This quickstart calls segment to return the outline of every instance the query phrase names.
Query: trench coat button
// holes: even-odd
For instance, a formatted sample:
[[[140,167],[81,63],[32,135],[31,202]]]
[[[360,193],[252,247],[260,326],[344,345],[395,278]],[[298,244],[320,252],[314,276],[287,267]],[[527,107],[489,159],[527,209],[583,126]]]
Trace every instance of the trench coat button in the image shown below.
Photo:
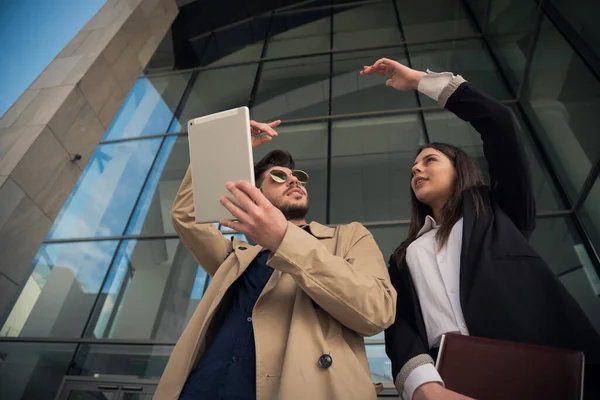
[[[240,250],[246,250],[247,248],[248,247],[241,246],[237,248]]]
[[[322,355],[321,355],[318,361],[318,363],[319,367],[325,369],[329,368],[332,364],[333,361],[331,356],[328,354],[324,354]]]

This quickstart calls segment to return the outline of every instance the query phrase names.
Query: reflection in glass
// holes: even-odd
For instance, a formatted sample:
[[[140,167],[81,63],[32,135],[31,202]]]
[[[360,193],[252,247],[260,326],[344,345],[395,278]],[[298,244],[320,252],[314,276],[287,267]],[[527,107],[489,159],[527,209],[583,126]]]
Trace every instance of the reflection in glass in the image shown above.
[[[593,0],[577,0],[569,2],[561,0],[549,0],[544,6],[550,9],[556,6],[556,10],[577,33],[589,47],[591,50],[595,51],[596,55],[600,57],[600,30],[598,24],[597,16],[600,15],[600,2]]]
[[[79,347],[74,359],[75,365],[71,368],[71,373],[82,376],[109,375],[135,376],[139,378],[160,378],[165,368],[174,346],[130,345],[98,344],[84,344]]]
[[[537,22],[539,10],[538,3],[533,1],[527,2],[516,0],[491,0],[487,34],[488,42],[507,78],[513,90],[517,90],[524,76],[529,50]]]
[[[581,240],[578,234],[572,226],[570,221],[570,217],[558,217],[554,218],[544,218],[536,220],[536,227],[530,239],[530,244],[549,266],[552,271],[555,275],[559,276],[581,266],[582,262],[577,253],[577,246],[581,244]]]
[[[217,68],[199,71],[198,75],[195,81],[184,106],[179,120],[187,125],[186,122],[191,119],[241,106],[247,106],[249,101],[251,92],[255,77],[258,64],[250,64],[241,66]],[[172,131],[178,131],[173,128]]]
[[[332,0],[306,0],[306,1],[297,2],[284,7],[274,11],[274,15],[279,15],[277,14],[288,12],[305,10],[317,8],[328,8],[332,4]],[[334,4],[342,2],[342,0],[334,0],[333,1]],[[343,0],[344,1],[356,1],[354,0]]]
[[[103,140],[108,140],[143,136],[151,134],[157,134],[166,132],[191,74],[178,74],[138,79],[106,133]]]
[[[450,112],[444,110],[427,112],[424,114],[430,141],[448,143],[464,150],[480,168],[484,176],[486,182],[489,182],[488,166],[483,151],[483,143],[479,134],[470,124],[460,119]],[[538,155],[531,140],[531,135],[528,131],[526,126],[519,117],[519,113],[516,112],[517,120],[520,121],[520,126],[523,133],[522,138],[531,169],[533,184],[533,190],[536,200],[536,211],[552,211],[564,209],[546,168],[543,168]]]
[[[441,39],[448,39],[475,34],[476,32],[464,9],[463,4],[460,0],[422,0],[418,1],[406,0],[396,0],[397,5],[404,35],[407,41],[419,41],[423,42]]]
[[[31,337],[79,337],[82,333],[85,325],[108,269],[117,246],[118,241],[98,241],[96,242],[86,242],[51,244],[43,244],[33,261],[34,268],[12,310],[0,331],[0,337],[12,336]]]
[[[255,103],[251,111],[252,118],[261,121],[266,121],[276,119],[293,119],[328,115],[329,85],[329,56],[318,56],[291,60],[266,62],[263,67]]]
[[[96,307],[87,335],[98,338],[125,339],[135,339],[177,340],[198,304],[202,295],[207,274],[198,266],[198,263],[178,239],[155,239],[153,240],[133,240],[123,241],[116,255],[110,272]]]
[[[296,168],[307,172],[310,178],[307,188],[310,205],[307,221],[316,221],[320,223],[326,223],[327,175],[327,123],[314,123],[314,124],[282,125],[276,129],[279,135],[275,140],[266,143],[254,149],[254,161],[257,162],[269,152],[276,149],[288,150],[292,155],[296,163]]]
[[[385,262],[388,263],[391,256],[399,245],[408,238],[409,225],[393,225],[395,226],[371,227],[367,227],[373,236],[383,255]]]
[[[75,350],[76,345],[72,344],[11,343],[6,342],[0,342],[0,399],[7,400],[18,399],[53,400],[63,379]]]
[[[298,55],[329,50],[330,46],[331,15],[329,8],[320,8],[320,9],[298,13],[278,13],[274,15],[271,30],[271,34],[267,49],[267,57],[277,57]]]
[[[416,114],[402,114],[390,117],[356,119],[334,122],[332,134],[331,187],[331,223],[341,223],[353,221],[384,221],[406,219],[410,213],[410,194],[409,190],[411,171],[416,151],[424,142],[421,125]]]
[[[199,66],[213,66],[251,60],[258,60],[261,55],[265,38],[266,36],[270,17],[264,18],[256,18],[238,23],[225,29],[217,30],[200,37],[191,39],[190,44],[198,53],[203,56]]]
[[[600,135],[596,134],[600,122],[600,83],[548,19],[544,18],[538,40],[531,63],[531,68],[527,78],[524,94],[525,98],[524,105],[525,110],[532,121],[540,139],[573,203],[575,202],[593,163],[600,159]]]
[[[600,179],[597,178],[595,183],[587,197],[579,214],[587,232],[597,252],[600,253]]]
[[[402,63],[407,63],[404,47],[398,48],[378,50],[369,50],[349,53],[335,54],[333,59],[332,104],[332,114],[340,114],[410,108],[416,107],[416,97],[412,92],[400,93],[385,86],[386,78],[378,75],[370,75],[362,76],[358,74],[364,65],[370,65],[374,63],[380,58],[384,57],[396,60]]]
[[[153,138],[142,140],[102,145],[98,146],[87,166],[63,207],[46,239],[106,236],[115,235],[122,235],[142,187],[151,167],[163,138]]]
[[[366,345],[366,352],[368,360],[371,377],[372,381],[378,383],[393,383],[391,367],[391,362],[385,352],[385,345],[381,344],[375,345]]]
[[[584,268],[577,269],[570,273],[563,275],[560,279],[563,284],[580,305],[595,328],[600,334],[600,280],[597,273],[584,264]],[[589,267],[594,268],[590,264]]]
[[[366,4],[361,4],[344,7],[337,7],[333,9],[334,16],[333,23],[334,32],[333,41],[333,46],[335,49],[368,47],[381,45],[398,43],[402,41],[395,10],[393,4],[389,1]]]
[[[148,394],[130,393],[124,393],[122,399],[120,400],[152,400],[153,396],[152,394]]]
[[[477,39],[420,45],[409,45],[408,49],[413,68],[424,71],[429,69],[435,72],[441,72],[448,71],[460,75],[475,85],[478,89],[499,100],[506,100],[512,97],[503,83],[491,58],[481,40]],[[423,106],[438,106],[437,102],[420,93],[419,94]]]
[[[69,394],[68,400],[117,400],[117,392],[109,392],[97,390],[71,390]]]
[[[373,336],[367,337],[364,339],[369,340],[384,340],[384,331],[381,332]]]
[[[189,164],[189,144],[187,136],[180,137],[176,136],[165,137],[165,138],[133,213],[126,234],[130,235],[175,234],[170,217],[170,211],[176,195]]]
[[[479,27],[485,32],[486,25],[488,17],[489,17],[487,12],[489,7],[490,0],[465,0],[464,5],[470,10],[476,21]]]

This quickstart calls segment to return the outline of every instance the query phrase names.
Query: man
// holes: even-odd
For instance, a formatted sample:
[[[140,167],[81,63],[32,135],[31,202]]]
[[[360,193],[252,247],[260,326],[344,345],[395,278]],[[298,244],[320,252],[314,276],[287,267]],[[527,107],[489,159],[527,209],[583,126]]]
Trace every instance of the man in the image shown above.
[[[252,246],[238,239],[228,240],[211,224],[201,225],[195,223],[191,177],[189,168],[176,197],[172,211],[173,224],[183,243],[213,279],[175,348],[155,394],[157,400],[284,399],[363,400],[376,399],[376,390],[371,381],[363,337],[377,334],[392,324],[395,316],[396,294],[391,284],[383,257],[371,234],[359,222],[332,228],[313,222],[307,225],[305,218],[309,208],[306,173],[295,170],[295,162],[289,153],[276,149],[255,165],[256,188],[246,181],[228,182],[226,187],[237,200],[238,207],[230,198],[221,198],[221,204],[239,221],[221,220],[221,224],[244,234],[258,244]],[[280,121],[265,124],[250,122],[253,147],[271,140]]]

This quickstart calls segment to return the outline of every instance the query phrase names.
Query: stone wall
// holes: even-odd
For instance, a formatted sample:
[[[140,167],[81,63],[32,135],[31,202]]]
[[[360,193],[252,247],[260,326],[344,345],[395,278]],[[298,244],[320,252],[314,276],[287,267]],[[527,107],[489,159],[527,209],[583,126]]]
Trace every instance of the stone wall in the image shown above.
[[[31,271],[34,257],[85,166],[131,88],[170,27],[178,12],[176,0],[108,0],[98,12],[56,57],[5,114],[0,119],[0,318],[6,313]],[[77,153],[83,155],[80,161],[71,161],[71,156]]]

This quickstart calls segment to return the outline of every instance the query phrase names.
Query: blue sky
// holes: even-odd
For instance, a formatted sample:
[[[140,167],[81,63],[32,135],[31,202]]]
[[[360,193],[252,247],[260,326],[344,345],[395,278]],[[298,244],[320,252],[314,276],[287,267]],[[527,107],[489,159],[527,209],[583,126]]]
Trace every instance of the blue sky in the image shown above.
[[[106,0],[0,0],[0,116],[3,115],[51,61],[102,6]]]

